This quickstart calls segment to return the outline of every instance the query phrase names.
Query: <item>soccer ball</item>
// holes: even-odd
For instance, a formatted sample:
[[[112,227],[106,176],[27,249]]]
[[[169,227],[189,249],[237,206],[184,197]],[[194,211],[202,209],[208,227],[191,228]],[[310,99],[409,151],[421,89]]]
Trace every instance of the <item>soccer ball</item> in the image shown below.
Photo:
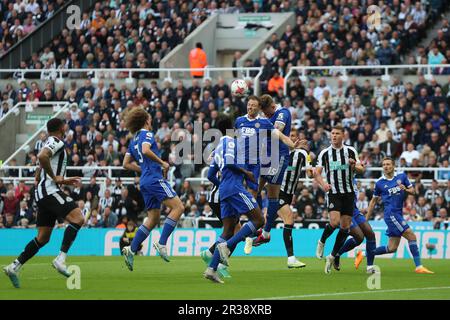
[[[246,82],[244,80],[240,79],[237,79],[233,81],[231,85],[231,92],[234,97],[242,98],[243,97],[247,95],[248,91],[248,86]]]

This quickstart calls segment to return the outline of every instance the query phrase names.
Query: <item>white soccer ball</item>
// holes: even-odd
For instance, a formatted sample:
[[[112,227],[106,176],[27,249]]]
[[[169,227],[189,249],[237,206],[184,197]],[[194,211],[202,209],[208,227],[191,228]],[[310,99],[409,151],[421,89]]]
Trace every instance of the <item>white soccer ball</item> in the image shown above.
[[[247,82],[241,79],[235,79],[231,84],[231,92],[234,97],[242,98],[248,94],[248,87]]]

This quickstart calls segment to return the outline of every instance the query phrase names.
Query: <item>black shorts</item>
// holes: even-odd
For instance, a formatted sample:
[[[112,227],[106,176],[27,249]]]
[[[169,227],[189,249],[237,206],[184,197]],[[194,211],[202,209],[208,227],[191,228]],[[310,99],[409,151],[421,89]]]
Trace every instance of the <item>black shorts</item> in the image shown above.
[[[329,192],[328,197],[328,211],[336,211],[340,212],[341,215],[353,216],[354,207],[355,195],[354,193],[340,194],[330,194]]]
[[[290,205],[292,202],[293,196],[292,194],[288,194],[281,190],[280,189],[279,198],[279,209],[280,209],[285,205]]]
[[[70,212],[78,207],[76,203],[73,199],[69,197],[62,191],[58,191],[57,193],[49,195],[37,202],[38,209],[37,218],[37,227],[54,227],[55,223],[58,218],[64,219]]]
[[[209,205],[211,208],[214,215],[222,222],[221,215],[221,208],[220,203],[221,202],[217,203],[210,202]]]

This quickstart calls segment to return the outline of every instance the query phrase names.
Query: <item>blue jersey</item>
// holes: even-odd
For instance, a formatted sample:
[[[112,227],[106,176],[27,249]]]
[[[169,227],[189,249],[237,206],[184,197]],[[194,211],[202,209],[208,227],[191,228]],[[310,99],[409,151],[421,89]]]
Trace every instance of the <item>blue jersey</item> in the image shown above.
[[[278,106],[275,112],[270,119],[270,122],[275,125],[275,124],[279,124],[284,126],[283,130],[281,131],[285,136],[289,136],[291,131],[291,115],[290,111],[286,108],[279,106]],[[279,154],[280,158],[282,157],[289,156],[290,152],[289,148],[287,145],[280,141],[280,145]]]
[[[161,165],[153,161],[146,156],[144,156],[142,152],[142,148],[143,144],[149,144],[152,152],[160,158],[160,152],[155,141],[153,133],[144,129],[142,129],[136,133],[129,143],[128,152],[138,163],[142,171],[140,181],[141,185],[147,181],[151,181],[163,179],[162,170]]]
[[[245,115],[236,119],[235,124],[235,128],[237,131],[237,152],[238,156],[237,163],[242,164],[259,165],[261,154],[262,145],[270,144],[271,132],[274,128],[273,124],[267,119],[260,118],[250,119]]]
[[[400,173],[396,175],[390,180],[383,176],[377,181],[375,185],[374,196],[381,197],[382,201],[384,205],[384,216],[385,220],[388,216],[402,214],[403,205],[405,200],[406,192],[400,189],[399,184],[400,183],[404,185],[408,188],[412,187],[412,185],[408,179],[405,173]]]
[[[228,136],[222,137],[213,154],[213,160],[209,167],[213,167],[217,166],[221,173],[221,178],[219,188],[220,201],[246,190],[243,184],[244,178],[244,174],[226,166],[229,165],[237,165],[236,162],[237,155],[236,140]]]

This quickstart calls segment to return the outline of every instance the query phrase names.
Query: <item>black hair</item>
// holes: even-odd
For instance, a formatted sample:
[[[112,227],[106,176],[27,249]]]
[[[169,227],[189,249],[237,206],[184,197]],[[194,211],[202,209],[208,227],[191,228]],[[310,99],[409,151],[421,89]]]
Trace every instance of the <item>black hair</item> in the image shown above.
[[[202,49],[202,43],[201,42],[197,42],[196,44],[196,48],[198,48]]]
[[[52,132],[56,132],[59,131],[64,124],[64,123],[61,119],[57,118],[51,118],[47,123],[47,131],[48,133]]]
[[[233,124],[231,118],[227,116],[220,116],[217,122],[217,129],[221,131],[222,135],[226,135],[226,131],[230,129],[233,129]]]

